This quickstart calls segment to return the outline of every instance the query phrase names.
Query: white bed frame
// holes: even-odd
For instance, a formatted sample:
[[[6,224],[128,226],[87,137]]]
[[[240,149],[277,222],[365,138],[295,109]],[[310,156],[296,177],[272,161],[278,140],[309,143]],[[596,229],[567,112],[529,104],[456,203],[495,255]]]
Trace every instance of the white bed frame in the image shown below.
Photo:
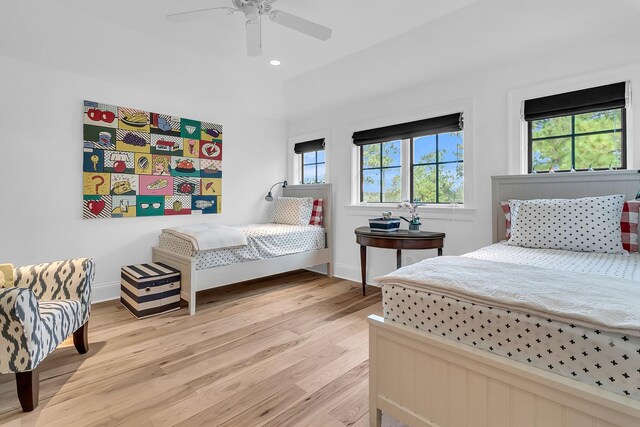
[[[370,374],[370,426],[380,426],[382,411],[410,426],[450,427],[465,426],[473,427],[526,426],[552,427],[557,426],[588,426],[593,427],[640,426],[640,403],[606,391],[433,335],[400,325],[386,323],[383,318],[373,315],[369,317],[370,329],[369,358]],[[505,220],[498,202],[512,198],[526,199],[537,198],[570,198],[614,194],[624,194],[632,200],[640,189],[640,174],[636,171],[604,171],[492,177],[492,189],[494,241],[504,240]]]
[[[190,315],[195,314],[196,304],[196,293],[199,291],[294,270],[326,264],[327,277],[332,277],[332,207],[331,203],[332,189],[331,184],[308,184],[306,185],[290,185],[282,190],[284,197],[310,197],[323,199],[323,224],[326,232],[325,239],[325,248],[260,260],[228,265],[201,270],[197,270],[194,258],[174,253],[159,247],[152,248],[152,258],[154,262],[162,262],[181,271],[181,298],[188,302]]]

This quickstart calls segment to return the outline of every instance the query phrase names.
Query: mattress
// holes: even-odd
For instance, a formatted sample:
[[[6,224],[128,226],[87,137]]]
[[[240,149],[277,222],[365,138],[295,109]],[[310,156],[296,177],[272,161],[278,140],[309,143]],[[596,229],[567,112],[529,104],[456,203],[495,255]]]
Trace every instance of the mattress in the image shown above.
[[[536,266],[568,271],[602,275],[618,278],[640,281],[640,253],[616,254],[593,253],[551,249],[534,249],[516,246],[510,246],[504,241],[474,251],[463,256],[473,258],[499,262]]]
[[[487,351],[500,356],[573,379],[636,400],[640,400],[640,337],[598,330],[534,315],[523,311],[479,305],[432,292],[420,291],[397,285],[383,285],[383,302],[385,319]],[[492,261],[521,264],[635,280],[640,280],[640,254],[607,254],[581,253],[559,250],[534,249],[509,246],[502,242],[465,255],[467,257]]]
[[[199,270],[226,265],[270,258],[302,252],[321,249],[325,247],[325,231],[323,227],[317,226],[303,226],[266,223],[268,224],[255,224],[237,225],[231,226],[241,230],[247,237],[248,245],[239,247],[218,249],[206,251],[196,251],[191,241],[179,237],[175,235],[163,232],[159,238],[159,247],[166,249],[175,253],[191,257],[195,260],[196,270]]]

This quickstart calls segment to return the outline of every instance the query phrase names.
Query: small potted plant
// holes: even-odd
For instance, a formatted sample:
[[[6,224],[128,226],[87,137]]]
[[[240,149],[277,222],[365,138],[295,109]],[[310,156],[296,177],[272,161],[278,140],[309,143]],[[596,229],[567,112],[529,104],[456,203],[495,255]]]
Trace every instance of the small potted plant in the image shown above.
[[[418,211],[418,207],[420,206],[420,203],[416,201],[410,202],[407,200],[398,204],[398,208],[407,208],[411,216],[411,220],[402,216],[399,217],[405,221],[409,223],[409,232],[419,232],[421,223],[420,224],[420,219]]]

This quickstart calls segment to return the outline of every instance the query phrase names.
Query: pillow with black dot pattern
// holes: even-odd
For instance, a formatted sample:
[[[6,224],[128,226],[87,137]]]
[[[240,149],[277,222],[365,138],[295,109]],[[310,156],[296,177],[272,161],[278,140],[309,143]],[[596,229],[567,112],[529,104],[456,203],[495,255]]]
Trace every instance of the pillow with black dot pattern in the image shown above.
[[[307,197],[297,198],[295,197],[279,197],[275,199],[271,215],[271,222],[275,223],[295,225],[308,225],[310,220],[313,206],[313,197]]]
[[[620,222],[625,195],[612,195],[611,196],[593,197],[574,199],[546,199],[524,200],[510,200],[511,216],[511,235],[508,241],[509,245],[533,248],[562,249],[580,252],[611,253],[625,253],[621,241],[621,233]]]

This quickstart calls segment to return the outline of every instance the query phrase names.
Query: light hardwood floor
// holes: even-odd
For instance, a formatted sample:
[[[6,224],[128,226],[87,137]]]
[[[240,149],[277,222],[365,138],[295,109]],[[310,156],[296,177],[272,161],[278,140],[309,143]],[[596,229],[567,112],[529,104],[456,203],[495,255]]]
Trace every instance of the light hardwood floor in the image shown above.
[[[13,426],[32,425],[70,426],[74,425],[245,426],[368,426],[368,328],[366,316],[373,313],[381,314],[381,296],[378,289],[369,287],[367,296],[363,297],[358,283],[327,277],[306,270],[211,290],[199,294],[197,315],[189,317],[186,309],[143,320],[135,320],[117,301],[94,305],[90,326],[90,352],[80,356],[69,341],[48,356],[41,365],[40,405],[33,413],[22,414],[16,395],[14,375],[0,375],[0,422]],[[385,425],[397,425],[391,420],[385,419]]]

